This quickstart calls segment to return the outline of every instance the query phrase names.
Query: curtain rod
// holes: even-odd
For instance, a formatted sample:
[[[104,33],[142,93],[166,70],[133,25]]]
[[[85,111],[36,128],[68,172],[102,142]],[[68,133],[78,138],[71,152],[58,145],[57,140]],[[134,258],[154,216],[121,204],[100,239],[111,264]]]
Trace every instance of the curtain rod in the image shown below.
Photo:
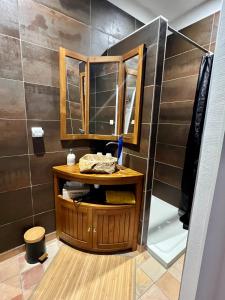
[[[193,41],[193,40],[181,33],[182,32],[177,31],[171,27],[169,26],[168,25],[168,30],[184,39],[188,42],[190,43],[201,50],[206,53],[211,53],[210,51],[201,46],[197,43]]]

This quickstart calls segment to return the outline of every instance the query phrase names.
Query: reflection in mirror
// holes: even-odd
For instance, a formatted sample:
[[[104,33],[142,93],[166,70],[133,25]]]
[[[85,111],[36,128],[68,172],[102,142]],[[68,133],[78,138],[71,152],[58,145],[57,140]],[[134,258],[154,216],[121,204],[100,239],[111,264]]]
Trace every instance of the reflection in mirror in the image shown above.
[[[124,141],[128,143],[136,144],[138,143],[139,125],[140,112],[141,100],[142,78],[143,59],[144,45],[141,45],[133,49],[127,53],[123,54],[124,76],[124,87],[123,110],[123,133]]]
[[[85,125],[84,115],[85,111],[85,66],[86,62],[70,57],[65,57],[66,73],[66,134],[83,134],[85,131],[84,125]]]
[[[103,62],[99,63],[90,63],[90,87],[89,110],[89,133],[99,135],[117,135],[117,119],[118,97],[118,87],[119,85],[118,80],[119,62]]]
[[[125,134],[134,132],[135,115],[135,111],[136,87],[137,78],[138,64],[138,55],[136,55],[136,56],[126,60],[124,63],[125,65],[125,93],[124,122],[123,129],[124,127],[124,132]]]

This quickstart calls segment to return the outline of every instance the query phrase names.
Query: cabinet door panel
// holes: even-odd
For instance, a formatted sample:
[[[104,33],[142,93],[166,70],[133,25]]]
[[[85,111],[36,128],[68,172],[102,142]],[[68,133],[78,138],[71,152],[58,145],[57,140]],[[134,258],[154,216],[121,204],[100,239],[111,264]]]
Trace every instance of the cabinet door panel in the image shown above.
[[[131,248],[132,246],[134,227],[134,222],[135,210],[133,206],[127,207],[122,208],[109,209],[105,208],[93,209],[93,248],[104,251],[105,250],[121,250]]]
[[[90,249],[92,246],[92,229],[91,231],[92,213],[91,208],[86,207],[83,205],[77,207],[73,205],[73,201],[66,200],[60,199],[59,202],[59,209],[61,224],[59,232],[60,238],[70,243],[75,246]]]

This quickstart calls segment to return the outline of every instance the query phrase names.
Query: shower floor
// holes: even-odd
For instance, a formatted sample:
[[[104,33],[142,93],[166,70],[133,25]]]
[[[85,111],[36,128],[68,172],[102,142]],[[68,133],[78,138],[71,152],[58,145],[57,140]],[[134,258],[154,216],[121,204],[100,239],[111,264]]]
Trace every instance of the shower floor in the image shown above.
[[[179,220],[178,209],[154,196],[152,196],[151,203],[148,237],[147,242],[147,247],[152,256],[160,262],[164,267],[168,268],[185,252],[187,240],[188,231],[183,229],[182,224]]]

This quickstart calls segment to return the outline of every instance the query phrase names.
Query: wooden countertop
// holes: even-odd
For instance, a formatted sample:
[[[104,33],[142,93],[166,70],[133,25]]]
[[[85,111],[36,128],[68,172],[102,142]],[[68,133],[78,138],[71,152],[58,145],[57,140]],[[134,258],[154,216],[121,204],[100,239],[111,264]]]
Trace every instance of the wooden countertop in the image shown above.
[[[131,184],[136,183],[139,181],[141,181],[144,175],[143,174],[129,168],[122,167],[122,169],[112,174],[96,174],[84,173],[80,173],[79,166],[79,164],[72,166],[63,165],[59,166],[54,166],[53,169],[53,173],[60,176],[61,174],[63,178],[70,180],[76,180],[81,182],[85,182],[91,184],[99,184],[112,185],[119,184],[117,185],[127,184]]]

